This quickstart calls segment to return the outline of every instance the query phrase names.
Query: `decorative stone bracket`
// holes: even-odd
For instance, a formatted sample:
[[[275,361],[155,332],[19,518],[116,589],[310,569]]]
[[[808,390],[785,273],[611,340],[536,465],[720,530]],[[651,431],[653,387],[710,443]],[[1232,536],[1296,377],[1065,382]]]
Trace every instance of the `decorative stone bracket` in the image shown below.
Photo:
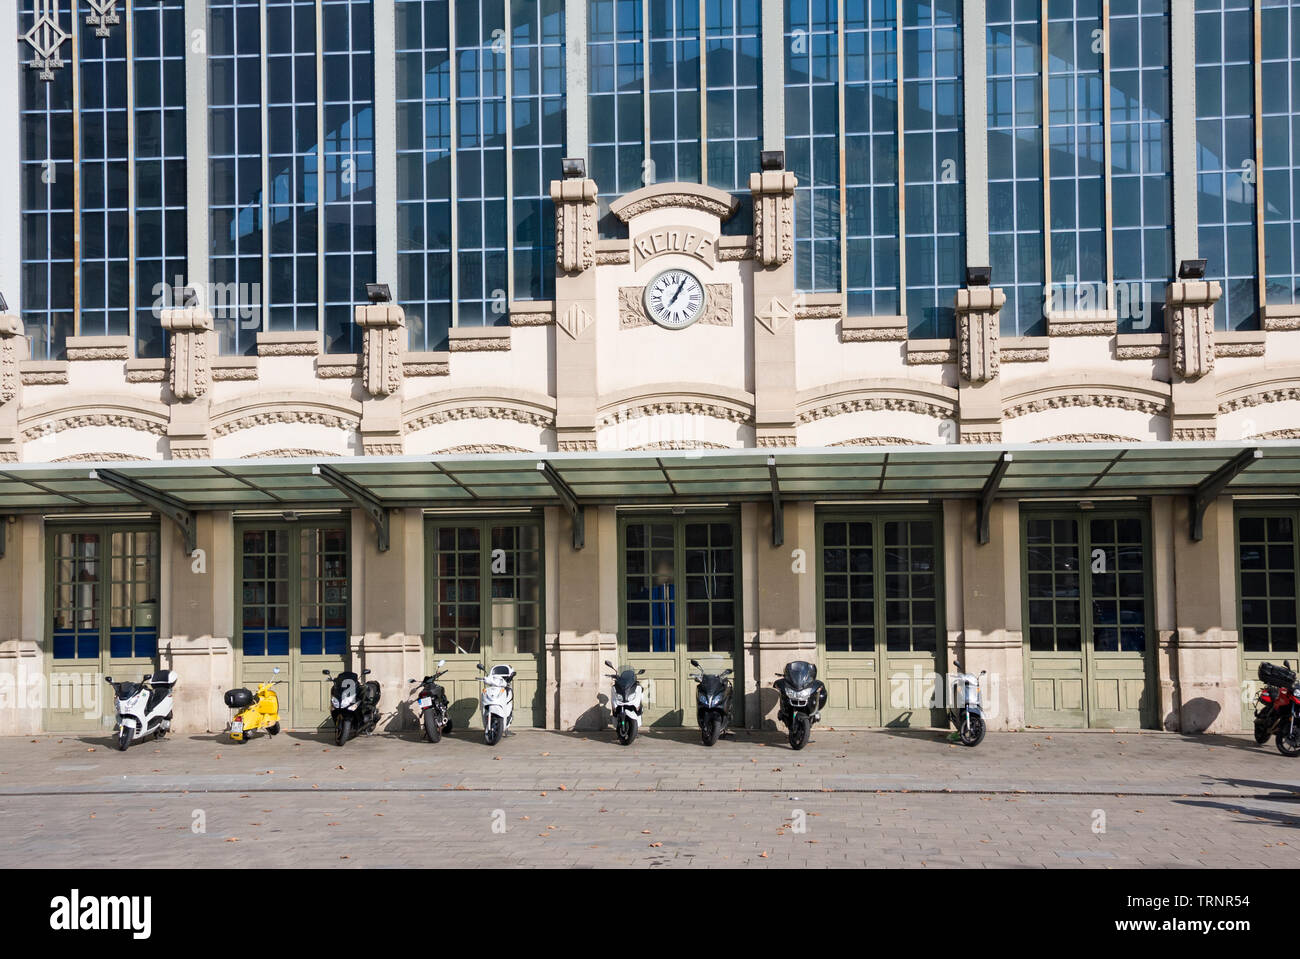
[[[398,392],[403,381],[405,344],[405,317],[403,309],[395,303],[358,305],[355,309],[355,321],[363,332],[362,374],[364,387],[373,397],[385,397]]]
[[[0,318],[0,405],[11,403],[18,397],[20,386],[19,364],[25,357],[26,350],[22,323],[19,315],[3,314]]]
[[[568,273],[585,271],[595,264],[597,185],[592,178],[575,178],[552,181],[550,190],[555,209],[556,227],[556,262],[559,270]]]
[[[1166,324],[1169,331],[1171,361],[1175,372],[1185,379],[1194,380],[1213,370],[1215,357],[1214,332],[1214,305],[1223,294],[1219,282],[1200,280],[1174,282],[1168,285],[1166,293]]]
[[[780,170],[768,170],[750,175],[750,188],[754,202],[755,259],[764,267],[774,267],[790,262],[793,254],[793,237],[794,193],[798,178],[792,172]]]
[[[200,307],[164,308],[160,313],[161,326],[169,333],[169,386],[179,400],[194,400],[206,394],[212,383],[210,335],[214,328],[213,316],[209,311]]]
[[[999,313],[1006,300],[1003,289],[988,287],[974,287],[956,290],[955,306],[960,373],[963,378],[974,383],[989,382],[998,376],[1000,360],[999,351],[1000,320]]]

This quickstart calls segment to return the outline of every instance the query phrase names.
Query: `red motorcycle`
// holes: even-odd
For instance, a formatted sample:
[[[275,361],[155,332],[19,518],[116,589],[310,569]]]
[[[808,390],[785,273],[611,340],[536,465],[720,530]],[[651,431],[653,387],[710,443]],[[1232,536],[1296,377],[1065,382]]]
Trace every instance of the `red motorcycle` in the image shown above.
[[[1297,673],[1289,668],[1289,661],[1285,661],[1281,667],[1268,663],[1260,664],[1257,677],[1264,685],[1258,696],[1259,705],[1255,713],[1254,732],[1256,742],[1261,745],[1272,735],[1276,735],[1276,745],[1279,752],[1288,757],[1300,756],[1300,689],[1297,685]]]

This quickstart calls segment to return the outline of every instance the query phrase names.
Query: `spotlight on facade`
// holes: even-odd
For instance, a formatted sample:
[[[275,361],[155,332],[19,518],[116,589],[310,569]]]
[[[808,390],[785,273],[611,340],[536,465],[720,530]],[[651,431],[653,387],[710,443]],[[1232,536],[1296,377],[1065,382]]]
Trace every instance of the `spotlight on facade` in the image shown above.
[[[193,308],[198,306],[198,298],[197,291],[194,287],[186,286],[180,289],[180,306],[183,308]]]
[[[388,303],[392,301],[391,291],[387,284],[377,283],[366,283],[366,292],[369,303],[374,304]]]
[[[562,161],[562,176],[566,179],[579,179],[584,178],[587,176],[585,158],[564,158]]]
[[[783,150],[776,150],[772,151],[762,151],[760,154],[760,163],[762,171],[776,171],[783,170],[785,166],[785,155]]]
[[[986,266],[966,267],[966,287],[986,287],[990,285],[991,281],[991,267]]]
[[[1178,278],[1182,280],[1199,280],[1204,278],[1207,259],[1190,259],[1181,261],[1179,267],[1178,274]]]

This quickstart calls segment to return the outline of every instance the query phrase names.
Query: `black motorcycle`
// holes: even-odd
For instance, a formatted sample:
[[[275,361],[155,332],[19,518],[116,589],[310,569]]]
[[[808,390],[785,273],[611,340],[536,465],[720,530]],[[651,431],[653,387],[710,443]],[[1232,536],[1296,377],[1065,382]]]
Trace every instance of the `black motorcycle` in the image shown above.
[[[690,663],[700,671],[689,677],[697,681],[697,717],[703,745],[711,747],[728,728],[732,718],[733,683],[729,678],[734,670],[726,669],[716,674],[706,674],[698,660],[692,659]]]
[[[1276,735],[1276,747],[1283,755],[1294,758],[1300,755],[1300,687],[1296,686],[1297,674],[1290,668],[1289,661],[1285,661],[1281,667],[1271,663],[1262,663],[1258,668],[1258,678],[1264,685],[1258,695],[1258,706],[1254,719],[1254,736],[1257,743],[1262,745],[1270,736]]]
[[[346,671],[335,677],[327,669],[322,671],[324,675],[332,680],[331,697],[331,715],[336,731],[336,745],[341,747],[351,738],[357,735],[373,733],[380,718],[378,707],[381,692],[379,683],[375,681],[362,681],[356,672]],[[360,676],[368,675],[371,671],[365,668]]]
[[[820,719],[820,710],[825,707],[827,696],[825,684],[816,679],[817,672],[815,664],[803,661],[795,661],[787,664],[783,673],[773,684],[780,694],[778,720],[788,727],[790,747],[798,751],[806,745],[813,724]]]
[[[449,702],[443,686],[435,682],[448,671],[440,667],[445,666],[446,660],[440,660],[437,664],[434,675],[424,677],[420,682],[412,708],[421,717],[420,724],[423,729],[426,741],[435,743],[439,741],[443,733],[452,733],[453,725],[449,712]],[[413,684],[418,681],[413,679],[409,681]]]

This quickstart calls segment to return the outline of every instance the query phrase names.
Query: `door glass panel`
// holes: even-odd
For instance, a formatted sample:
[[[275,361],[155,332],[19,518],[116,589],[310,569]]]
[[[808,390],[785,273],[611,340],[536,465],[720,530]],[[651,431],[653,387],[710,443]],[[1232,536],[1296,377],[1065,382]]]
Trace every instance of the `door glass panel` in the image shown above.
[[[911,521],[889,521],[884,524],[885,580],[885,613],[886,647],[890,652],[935,652],[937,636],[937,589],[935,548],[932,522],[926,520]]]
[[[732,652],[735,645],[734,601],[735,593],[731,526],[724,523],[686,523],[685,528],[685,552],[686,638],[688,652]]]
[[[825,522],[823,529],[823,617],[826,651],[831,652],[875,652],[875,596],[873,542],[873,524],[868,522]]]
[[[1297,632],[1295,548],[1295,525],[1290,515],[1250,515],[1241,517],[1238,522],[1240,595],[1243,650],[1247,652],[1272,653],[1295,653],[1297,649]]]
[[[157,656],[158,576],[158,535],[156,531],[139,530],[111,533],[109,632],[110,656],[114,658],[153,658]]]
[[[481,652],[480,531],[478,526],[449,527],[436,527],[433,532],[433,615],[431,627],[433,647],[436,654],[477,654]]]
[[[540,573],[540,534],[536,525],[495,526],[490,529],[491,549],[489,564],[491,579],[491,603],[490,620],[493,656],[541,653],[539,612],[541,600]]]
[[[285,529],[244,529],[242,536],[242,651],[245,656],[287,656],[289,652],[289,535]]]
[[[1079,562],[1078,523],[1072,519],[1031,518],[1026,522],[1028,601],[1028,623],[1031,650],[1037,652],[1079,652],[1082,648],[1081,610]]]
[[[674,528],[672,523],[631,523],[626,528],[625,557],[626,587],[627,649],[629,653],[648,652],[670,652],[676,650],[676,595],[674,549]]]
[[[1096,652],[1144,652],[1146,648],[1145,580],[1141,521],[1135,517],[1096,519],[1090,521],[1090,562],[1093,621],[1093,645]]]
[[[349,595],[347,534],[345,530],[337,528],[307,528],[299,531],[300,549],[299,636],[300,650],[303,655],[343,655],[347,652],[348,612]]]
[[[100,617],[99,610],[102,568],[100,553],[100,535],[96,533],[58,533],[55,538],[55,576],[52,618],[52,654],[54,659],[98,659],[100,652]]]

